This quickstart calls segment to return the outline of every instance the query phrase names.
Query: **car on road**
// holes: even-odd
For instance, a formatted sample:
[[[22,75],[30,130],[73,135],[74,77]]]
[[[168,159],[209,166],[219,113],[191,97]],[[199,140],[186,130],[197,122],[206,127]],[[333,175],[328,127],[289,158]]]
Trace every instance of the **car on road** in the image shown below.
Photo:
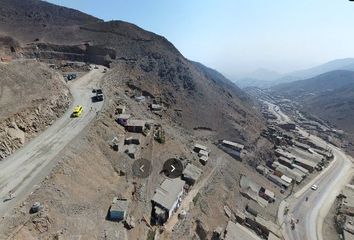
[[[81,116],[83,111],[83,107],[81,105],[77,105],[74,109],[72,115],[72,117],[79,117]]]
[[[315,191],[318,189],[318,185],[314,184],[315,185],[312,185],[311,189]]]

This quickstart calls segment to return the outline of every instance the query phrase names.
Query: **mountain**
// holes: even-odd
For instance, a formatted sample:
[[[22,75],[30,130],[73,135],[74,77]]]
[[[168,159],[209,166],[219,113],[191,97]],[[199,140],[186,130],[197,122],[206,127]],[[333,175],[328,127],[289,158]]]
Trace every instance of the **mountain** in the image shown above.
[[[272,90],[288,98],[294,99],[302,105],[302,109],[323,119],[350,133],[354,134],[354,127],[353,123],[354,119],[354,71],[342,70],[336,70],[308,79],[278,85],[272,88]]]
[[[218,132],[226,132],[240,139],[253,139],[257,134],[257,126],[262,126],[262,122],[259,117],[257,111],[252,108],[252,104],[243,92],[230,81],[218,73],[188,60],[165,38],[126,22],[120,21],[105,22],[99,19],[69,8],[61,7],[45,2],[37,0],[24,1],[18,0],[3,0],[0,4],[0,41],[3,45],[0,49],[0,54],[7,55],[18,58],[40,59],[44,61],[60,60],[79,61],[103,65],[112,68],[112,72],[118,75],[123,71],[128,73],[123,82],[133,90],[138,90],[154,98],[159,98],[168,108],[168,113],[171,118],[189,129],[197,127],[207,127]],[[236,130],[230,132],[230,127]]]
[[[312,78],[286,83],[279,84],[271,88],[274,90],[279,91],[284,93],[288,93],[293,95],[297,95],[302,93],[311,94],[317,94],[323,92],[327,92],[349,86],[354,83],[354,72],[346,70],[337,70],[325,73],[324,73]]]
[[[337,59],[315,67],[303,70],[297,71],[287,74],[288,76],[299,80],[311,78],[324,73],[330,72],[336,70],[347,70],[354,71],[354,58],[346,58],[344,59]]]
[[[344,59],[339,59],[328,62],[312,68],[296,71],[284,74],[269,74],[273,72],[264,71],[262,76],[262,71],[260,71],[257,77],[250,75],[243,78],[236,79],[235,83],[242,88],[250,86],[253,86],[261,88],[268,88],[279,84],[293,82],[295,81],[309,79],[325,73],[337,70],[345,70],[354,71],[354,58],[346,58]]]
[[[270,86],[272,82],[273,81],[282,77],[282,75],[278,72],[262,68],[256,70],[252,72],[244,73],[232,77],[233,81],[240,87],[242,88],[250,86],[255,86],[263,88],[266,88]]]

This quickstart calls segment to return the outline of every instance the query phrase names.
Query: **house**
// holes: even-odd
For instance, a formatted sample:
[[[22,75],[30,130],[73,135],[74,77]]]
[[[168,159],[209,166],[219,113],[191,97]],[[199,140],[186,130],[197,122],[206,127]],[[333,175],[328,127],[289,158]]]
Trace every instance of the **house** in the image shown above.
[[[134,144],[135,145],[140,145],[141,139],[140,141],[140,137],[132,136],[125,138],[124,143],[126,145]]]
[[[284,181],[284,180],[277,176],[272,174],[271,174],[267,176],[269,180],[281,187],[284,187],[286,190],[290,185],[289,183]]]
[[[266,200],[270,203],[274,202],[275,200],[275,196],[274,192],[271,191],[263,187],[261,187],[261,189],[259,191],[259,196],[260,196]]]
[[[309,160],[297,157],[294,161],[294,163],[308,170],[310,173],[313,172],[317,165],[318,164],[314,162]]]
[[[205,165],[206,165],[206,164],[208,160],[208,156],[201,156],[199,159],[202,164]]]
[[[116,110],[118,114],[124,114],[126,110],[126,106],[124,105],[119,105]]]
[[[151,111],[161,111],[163,109],[162,105],[156,104],[151,104],[150,107]]]
[[[282,175],[280,178],[284,181],[288,183],[289,183],[289,185],[292,183],[293,179],[285,175]]]
[[[296,164],[291,165],[293,166],[293,168],[298,170],[303,173],[307,175],[309,174],[309,171],[306,169]]]
[[[237,143],[225,140],[223,140],[219,145],[220,148],[230,155],[238,159],[242,158],[241,157],[241,152],[244,148],[244,145]]]
[[[242,151],[244,149],[244,145],[237,143],[225,140],[223,140],[221,144],[223,146],[227,148],[232,149],[236,151]]]
[[[165,179],[162,183],[159,188],[157,188],[154,195],[152,199],[152,218],[153,222],[157,224],[162,225],[171,217],[174,211],[179,207],[185,183],[186,182],[178,178],[173,179]]]
[[[258,215],[255,219],[257,225],[260,230],[267,236],[271,235],[269,234],[271,233],[279,237],[282,236],[280,228],[277,224],[274,223],[259,216]]]
[[[129,118],[130,120],[131,115],[129,114],[122,114],[118,115],[116,120],[120,125],[125,126],[127,125]]]
[[[303,173],[299,170],[295,168],[293,169],[291,169],[286,166],[282,165],[279,162],[275,169],[277,171],[282,173],[283,174],[288,176],[293,179],[298,183],[302,182],[302,181],[306,176],[307,175]],[[274,162],[274,165],[276,165],[277,162]]]
[[[296,157],[288,152],[287,152],[280,148],[277,148],[275,151],[275,155],[279,157],[283,157],[288,159],[292,159],[292,160],[296,158]]]
[[[292,159],[288,159],[284,157],[280,156],[278,159],[278,162],[283,165],[289,168],[292,168],[293,161]]]
[[[188,184],[192,185],[198,180],[202,173],[202,170],[195,166],[196,165],[191,164],[187,164],[187,165],[183,171],[182,175],[182,179],[186,181]]]
[[[256,171],[263,175],[268,175],[269,173],[269,169],[262,165],[258,165],[256,168]]]
[[[112,202],[112,204],[109,209],[108,218],[113,221],[120,221],[125,220],[127,214],[128,208],[128,200],[126,199],[120,199],[115,197]]]
[[[200,157],[204,156],[209,157],[209,152],[204,150],[200,150],[198,154],[199,158]]]
[[[231,221],[229,221],[225,230],[224,235],[222,239],[227,240],[233,240],[237,239],[248,240],[261,240],[261,238],[259,237],[254,233],[245,227],[239,224],[240,223],[235,223]]]
[[[142,120],[128,119],[126,126],[125,124],[125,129],[130,132],[141,133],[145,130],[145,127],[146,121]]]
[[[146,96],[135,96],[134,99],[138,102],[144,102],[146,98],[144,97]]]
[[[195,143],[194,148],[193,150],[197,153],[199,153],[199,151],[204,150],[204,151],[208,151],[208,148],[207,147],[200,144],[196,144]]]

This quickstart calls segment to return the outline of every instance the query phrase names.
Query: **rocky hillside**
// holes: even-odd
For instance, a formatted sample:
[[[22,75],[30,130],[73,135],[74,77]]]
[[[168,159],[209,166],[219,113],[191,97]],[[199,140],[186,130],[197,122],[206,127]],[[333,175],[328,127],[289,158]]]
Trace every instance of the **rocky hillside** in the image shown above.
[[[333,124],[339,128],[345,130],[350,134],[354,134],[353,120],[354,122],[354,72],[346,70],[338,70],[326,73],[325,73],[313,78],[275,86],[273,89],[281,94],[285,97],[293,99],[299,102],[302,106],[303,110],[319,117]]]
[[[231,137],[245,141],[253,140],[258,134],[262,123],[245,94],[224,77],[217,76],[204,68],[184,58],[174,46],[163,37],[144,30],[134,25],[120,21],[105,22],[77,11],[52,5],[39,1],[11,1],[7,0],[0,3],[6,6],[2,11],[3,20],[0,24],[0,30],[9,44],[5,52],[19,58],[24,57],[28,58],[55,59],[82,61],[106,65],[113,69],[112,74],[121,75],[127,75],[123,81],[133,89],[137,89],[153,98],[160,99],[168,108],[169,116],[187,128],[207,127],[220,133],[228,133]],[[15,29],[13,21],[5,20],[5,16],[10,19],[15,19],[26,16],[34,21],[18,21],[21,28]],[[61,24],[62,18],[68,19],[67,23]],[[25,9],[20,11],[15,9]]]
[[[9,155],[43,130],[52,124],[60,115],[64,113],[68,106],[70,101],[70,95],[61,76],[52,71],[44,64],[40,64],[36,62],[16,62],[18,63],[0,64],[0,71],[1,75],[0,82],[0,160]]]

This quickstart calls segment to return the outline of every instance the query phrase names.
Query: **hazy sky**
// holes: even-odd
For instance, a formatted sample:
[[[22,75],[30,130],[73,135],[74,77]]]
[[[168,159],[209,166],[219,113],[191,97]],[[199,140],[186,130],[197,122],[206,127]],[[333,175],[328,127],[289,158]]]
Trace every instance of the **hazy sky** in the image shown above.
[[[201,62],[220,71],[229,76],[239,72],[246,72],[261,68],[265,68],[282,72],[290,71],[309,67],[338,58],[354,57],[354,2],[346,0],[204,0],[53,0],[49,2],[77,9],[105,20],[123,20],[136,24],[145,29],[164,36],[174,44],[186,58]]]

